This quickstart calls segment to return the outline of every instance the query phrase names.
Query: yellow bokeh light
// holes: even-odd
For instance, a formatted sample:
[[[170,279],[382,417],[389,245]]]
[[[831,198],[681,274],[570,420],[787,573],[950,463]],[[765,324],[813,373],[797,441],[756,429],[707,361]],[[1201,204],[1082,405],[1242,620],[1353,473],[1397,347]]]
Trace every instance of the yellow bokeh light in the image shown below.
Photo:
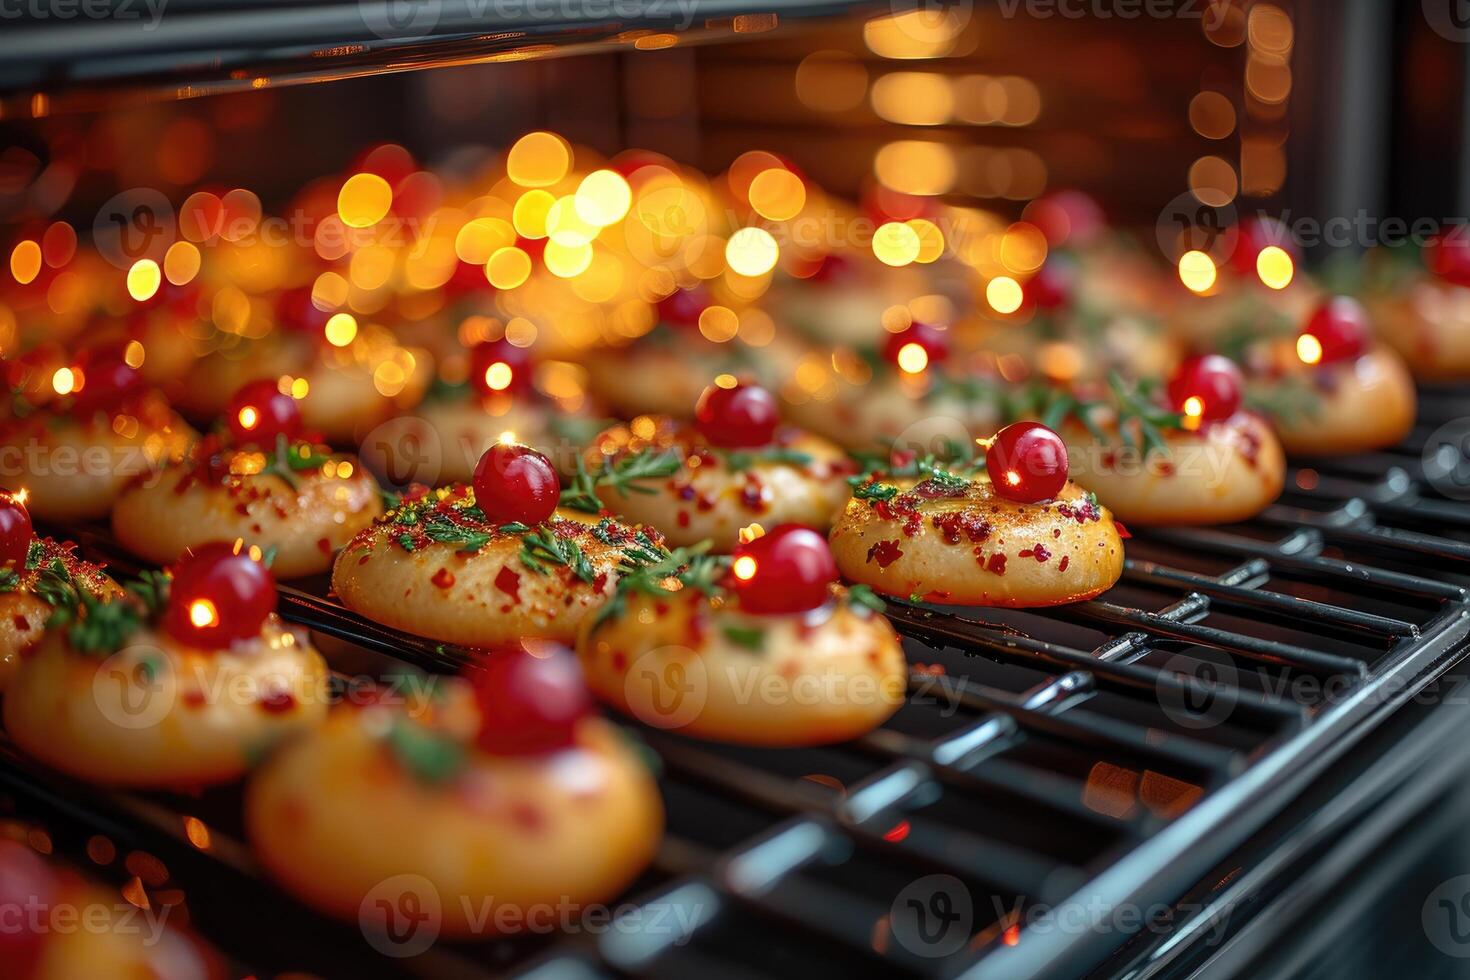
[[[1297,356],[1304,364],[1313,365],[1320,363],[1323,355],[1323,348],[1318,338],[1311,334],[1304,333],[1296,340],[1296,350]]]
[[[215,606],[211,600],[203,598],[192,600],[189,607],[189,615],[191,623],[197,628],[206,628],[216,626],[219,621],[218,614]]]
[[[1196,293],[1205,293],[1214,287],[1218,276],[1216,264],[1210,256],[1202,251],[1194,250],[1186,253],[1180,258],[1178,269],[1180,279],[1187,288]]]
[[[543,254],[543,262],[547,270],[559,278],[569,279],[579,275],[588,269],[591,264],[594,254],[592,245],[588,242],[577,244],[567,244],[553,240],[548,243]]]
[[[573,247],[588,244],[597,237],[600,227],[583,219],[575,199],[569,195],[556,200],[548,212],[545,221],[547,237],[559,244]]]
[[[460,228],[455,237],[455,253],[459,259],[469,264],[484,265],[497,249],[513,245],[516,239],[516,232],[510,223],[500,218],[484,217],[471,220]]]
[[[10,267],[13,276],[21,284],[29,284],[38,276],[42,265],[42,253],[39,243],[28,239],[18,243],[11,252]]]
[[[732,566],[732,571],[735,577],[742,581],[749,581],[755,576],[757,569],[757,562],[755,558],[749,555],[742,555],[735,560]]]
[[[714,305],[707,308],[700,313],[698,324],[701,335],[712,342],[719,343],[727,342],[735,337],[739,330],[739,318],[733,310],[724,306]],[[716,384],[721,384],[721,379],[731,377],[728,375],[722,375],[716,379]],[[725,388],[733,385],[720,385]]]
[[[61,367],[54,372],[52,378],[52,388],[58,395],[65,395],[71,393],[76,387],[76,374],[71,368]]]
[[[942,257],[945,247],[944,234],[937,224],[925,218],[916,218],[905,222],[918,236],[920,247],[915,260],[921,264],[930,264]]]
[[[532,266],[530,256],[519,247],[509,246],[498,250],[491,256],[485,267],[487,278],[497,289],[509,290],[522,285],[529,277]]]
[[[328,319],[324,329],[325,336],[329,343],[337,347],[345,347],[351,344],[358,332],[358,326],[356,320],[350,313],[337,313]]]
[[[749,201],[754,210],[767,219],[778,221],[789,220],[801,212],[806,202],[806,189],[800,177],[785,168],[772,168],[760,172],[751,182],[749,188]]]
[[[730,237],[725,248],[725,257],[729,268],[740,275],[754,277],[765,275],[774,268],[779,258],[779,247],[770,233],[758,227],[743,227]]]
[[[942,143],[918,140],[898,140],[886,144],[879,149],[874,159],[874,173],[884,185],[900,192],[922,196],[933,196],[946,193],[952,189],[958,174],[957,158],[952,147]]]
[[[1184,414],[1193,418],[1198,418],[1202,416],[1204,412],[1204,407],[1203,400],[1198,396],[1189,396],[1184,402],[1182,407]]]
[[[547,237],[547,218],[558,199],[545,190],[532,190],[521,196],[514,205],[512,219],[515,228],[520,235],[530,239],[539,239]]]
[[[252,406],[245,406],[240,409],[237,417],[241,427],[247,431],[253,431],[259,423],[260,419],[259,412]]]
[[[928,367],[929,359],[927,352],[920,344],[911,342],[901,346],[897,356],[897,362],[900,369],[907,373],[914,374],[922,373]]]
[[[195,245],[186,241],[179,241],[172,244],[164,254],[163,271],[170,284],[183,285],[193,280],[198,273],[201,265],[201,253]]]
[[[627,181],[615,171],[601,169],[588,174],[579,185],[574,198],[576,214],[585,222],[596,227],[605,227],[620,221],[627,214],[632,202],[632,191]]]
[[[894,267],[900,267],[911,264],[918,259],[922,248],[922,244],[919,234],[911,225],[900,222],[889,222],[882,225],[875,231],[872,243],[873,254],[884,264]]]
[[[359,173],[352,176],[344,183],[338,194],[338,213],[343,223],[352,228],[367,228],[381,221],[386,215],[392,203],[392,189],[382,177],[369,173]]]
[[[512,147],[506,159],[506,172],[511,180],[523,187],[543,187],[555,184],[564,178],[571,166],[571,152],[569,146],[557,135],[542,130],[523,135]]]
[[[986,300],[993,310],[1002,314],[1011,314],[1020,309],[1024,299],[1022,287],[1016,279],[1006,276],[1000,276],[991,280],[986,286]]]
[[[144,345],[140,341],[132,340],[127,343],[124,352],[124,360],[127,365],[135,369],[141,367],[145,360],[146,352]]]
[[[493,391],[503,391],[509,387],[513,379],[513,369],[506,362],[495,362],[486,369],[484,379],[486,386]]]
[[[140,259],[127,272],[127,288],[131,297],[138,301],[146,301],[156,294],[162,282],[162,272],[157,262],[151,259]]]
[[[1265,248],[1258,254],[1256,264],[1258,276],[1264,284],[1270,288],[1278,290],[1286,288],[1294,278],[1294,263],[1289,253],[1280,247],[1273,245]]]

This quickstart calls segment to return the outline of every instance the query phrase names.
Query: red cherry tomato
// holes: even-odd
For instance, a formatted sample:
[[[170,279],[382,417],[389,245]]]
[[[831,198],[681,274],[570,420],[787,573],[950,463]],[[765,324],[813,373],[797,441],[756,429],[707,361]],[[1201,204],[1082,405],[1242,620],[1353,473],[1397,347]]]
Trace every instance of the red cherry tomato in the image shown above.
[[[733,387],[708,386],[697,402],[695,411],[697,428],[712,445],[723,448],[750,448],[770,445],[779,423],[779,410],[775,399],[766,389],[755,385],[739,384]]]
[[[477,344],[470,352],[470,379],[480,394],[511,393],[523,392],[531,389],[533,377],[533,363],[529,350],[516,346],[503,339]]]
[[[77,412],[89,415],[96,412],[117,410],[141,392],[145,383],[138,370],[128,365],[121,350],[100,350],[83,357],[80,364],[84,386],[75,394]]]
[[[736,548],[733,553],[731,580],[742,610],[760,614],[786,614],[803,612],[821,606],[830,596],[829,586],[838,580],[838,570],[825,537],[811,528],[796,524],[784,524]]]
[[[1456,285],[1470,287],[1470,230],[1462,226],[1445,232],[1435,238],[1426,248],[1424,255],[1426,265],[1437,277]]]
[[[484,751],[498,755],[524,755],[550,752],[574,745],[577,724],[592,712],[592,702],[574,657],[564,648],[539,643],[534,653],[518,645],[489,652],[484,664],[469,671],[481,717],[477,743]]]
[[[35,976],[48,934],[52,931],[51,916],[62,889],[61,877],[42,857],[23,843],[0,838],[0,909],[5,909],[7,921],[0,930],[0,963],[4,963],[4,976],[21,978]]]
[[[213,542],[196,547],[175,565],[164,620],[165,629],[179,642],[206,649],[222,649],[237,641],[258,636],[263,622],[276,609],[277,597],[273,575],[263,563],[252,558],[244,548],[237,552],[236,545],[228,542]]]
[[[295,398],[280,391],[276,380],[262,379],[243,385],[231,399],[227,408],[226,423],[236,442],[269,447],[275,444],[278,436],[284,435],[288,440],[298,438],[302,428],[301,410]]]
[[[947,335],[929,324],[915,321],[901,331],[888,334],[883,349],[885,359],[904,370],[914,374],[947,360],[950,352]],[[924,352],[922,359],[904,350],[914,344]]]
[[[1066,446],[1056,432],[1038,422],[1018,422],[1004,428],[995,436],[986,452],[986,467],[996,493],[1007,499],[1024,503],[1034,503],[1056,498],[1065,486],[1068,476],[1068,460]]]
[[[522,523],[533,527],[551,517],[557,506],[560,494],[559,478],[548,459],[534,449],[517,444],[497,444],[486,451],[477,465],[473,479],[476,504],[490,521],[498,523]]]
[[[1291,231],[1285,224],[1274,218],[1261,216],[1245,218],[1237,224],[1234,230],[1234,244],[1230,256],[1229,263],[1240,275],[1253,276],[1257,274],[1257,261],[1262,251],[1271,246],[1279,247],[1288,253],[1295,262],[1299,263],[1299,253]]]
[[[1089,194],[1075,190],[1058,190],[1037,199],[1026,208],[1024,218],[1037,227],[1052,247],[1067,246],[1084,246],[1096,239],[1106,227],[1106,218],[1102,208]]]
[[[1204,421],[1220,421],[1232,417],[1242,404],[1243,380],[1240,370],[1232,360],[1225,356],[1213,354],[1188,358],[1168,383],[1166,392],[1173,409]]]
[[[657,310],[659,321],[673,326],[686,327],[697,327],[702,314],[711,304],[707,292],[700,286],[687,289],[677,289],[672,293],[658,301]]]
[[[0,568],[10,568],[18,571],[23,568],[32,542],[35,536],[31,517],[21,500],[8,492],[0,491]]]
[[[1323,303],[1314,314],[1301,334],[1302,338],[1311,337],[1315,342],[1315,346],[1298,339],[1298,352],[1303,355],[1317,353],[1316,363],[1331,364],[1354,360],[1362,356],[1368,347],[1370,332],[1367,312],[1360,302],[1350,297],[1337,296]]]
[[[1036,309],[1047,312],[1058,310],[1071,305],[1076,289],[1077,270],[1075,264],[1068,258],[1062,255],[1052,255],[1032,277],[1023,284],[1024,299]]]

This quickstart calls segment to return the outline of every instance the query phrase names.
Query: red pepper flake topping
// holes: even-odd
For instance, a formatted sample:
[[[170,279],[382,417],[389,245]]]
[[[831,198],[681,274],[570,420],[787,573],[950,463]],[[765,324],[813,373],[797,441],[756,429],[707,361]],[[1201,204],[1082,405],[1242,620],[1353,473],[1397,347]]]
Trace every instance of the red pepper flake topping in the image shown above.
[[[1007,558],[1003,553],[997,552],[990,557],[985,567],[988,571],[997,575],[1004,575],[1006,571]]]
[[[453,586],[455,582],[455,575],[446,567],[441,566],[434,574],[431,578],[431,583],[441,589],[447,589]]]
[[[1051,553],[1043,544],[1038,544],[1030,548],[1024,549],[1018,553],[1018,557],[1027,558],[1033,557],[1040,563],[1046,562],[1051,557]]]
[[[955,511],[946,514],[936,515],[931,518],[932,525],[941,532],[948,544],[959,544],[965,537],[973,544],[984,541],[990,534],[993,529],[991,524],[977,515],[961,511]]]
[[[503,566],[496,576],[494,586],[508,596],[515,604],[520,602],[518,591],[520,583],[520,575],[508,566]]]
[[[1069,564],[1070,556],[1064,554],[1059,564],[1059,571],[1064,572],[1067,570]]]
[[[30,629],[30,625],[27,619],[21,615],[17,614],[13,616],[13,625],[18,632],[28,632]]]
[[[1131,534],[1123,524],[1122,522],[1115,520],[1114,525],[1121,539],[1127,540],[1132,538]]]
[[[326,555],[330,556],[332,553],[332,546],[330,540],[325,537],[321,537],[316,543],[319,550],[320,550]]]
[[[880,568],[886,568],[904,554],[900,549],[898,539],[889,541],[881,541],[871,546],[867,554],[867,560],[870,564],[875,561],[879,564]]]
[[[1080,524],[1090,521],[1097,521],[1101,519],[1101,513],[1098,507],[1089,499],[1079,504],[1074,505],[1063,502],[1056,505],[1056,511],[1065,517],[1071,518]]]

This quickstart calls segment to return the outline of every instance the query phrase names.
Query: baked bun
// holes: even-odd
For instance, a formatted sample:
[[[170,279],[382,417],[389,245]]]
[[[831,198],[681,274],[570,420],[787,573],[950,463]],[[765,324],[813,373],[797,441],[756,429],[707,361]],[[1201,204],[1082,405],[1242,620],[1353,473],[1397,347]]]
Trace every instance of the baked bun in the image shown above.
[[[1054,500],[1042,503],[1018,503],[997,494],[987,475],[969,479],[948,473],[920,481],[870,482],[859,488],[838,519],[831,534],[832,552],[845,579],[868,585],[879,593],[938,604],[1016,607],[1050,606],[1091,598],[1110,588],[1121,575],[1124,554],[1121,538],[1111,513],[1074,483],[1068,482]]]
[[[547,910],[610,900],[648,864],[659,843],[664,815],[656,784],[627,739],[564,692],[542,706],[556,717],[535,716],[527,705],[504,703],[510,686],[560,691],[536,680],[496,679],[498,658],[533,656],[520,651],[494,652],[488,671],[498,692],[477,697],[461,679],[446,679],[430,701],[341,708],[318,730],[282,749],[249,785],[244,813],[249,837],[263,866],[293,894],[330,916],[370,926],[373,900],[411,898],[439,912],[438,934],[447,938],[483,937],[534,928]],[[492,710],[503,722],[482,720]],[[575,663],[565,669],[576,680]]]
[[[30,410],[24,417],[11,417],[0,426],[0,485],[9,490],[26,490],[31,494],[30,508],[38,518],[57,522],[90,520],[105,516],[124,487],[134,480],[152,478],[165,463],[180,456],[196,435],[157,392],[148,392],[121,409],[83,413],[64,405]]]
[[[798,523],[826,530],[851,491],[846,478],[856,471],[840,448],[826,440],[794,429],[781,429],[768,447],[724,450],[712,446],[693,425],[668,418],[643,416],[628,425],[619,425],[599,435],[585,455],[585,470],[593,478],[590,486],[603,507],[632,522],[658,527],[671,545],[683,546],[709,540],[716,551],[729,552],[738,543],[740,529],[753,523]],[[645,472],[654,474],[643,478],[631,475]]]
[[[652,726],[702,738],[749,745],[802,746],[850,740],[878,726],[903,703],[908,668],[896,635],[886,620],[868,606],[851,601],[845,588],[833,587],[830,601],[816,609],[782,615],[747,612],[727,589],[710,594],[692,587],[666,593],[633,592],[609,614],[587,627],[577,649],[588,683],[599,699]]]
[[[334,453],[326,446],[282,439],[269,451],[253,446],[238,448],[209,438],[151,479],[131,484],[116,501],[111,518],[114,534],[129,551],[157,565],[172,562],[192,546],[216,539],[236,539],[274,553],[273,571],[286,579],[322,572],[331,567],[332,556],[383,511],[381,496],[375,481],[354,456]]]
[[[1195,431],[1179,429],[1161,430],[1162,446],[1145,451],[1135,437],[1133,449],[1124,445],[1115,426],[1103,426],[1105,439],[1099,440],[1080,423],[1072,422],[1060,430],[1067,444],[1071,478],[1080,486],[1093,492],[1118,518],[1131,525],[1217,524],[1243,521],[1261,512],[1279,497],[1286,477],[1283,449],[1270,424],[1253,412],[1241,411],[1223,421],[1207,424]]]
[[[326,664],[304,639],[271,614],[256,636],[221,650],[207,650],[181,643],[166,631],[145,626],[133,632],[116,651],[79,649],[80,634],[73,630],[53,630],[35,651],[25,656],[7,688],[3,706],[6,731],[22,750],[58,770],[97,783],[145,788],[178,789],[230,782],[244,774],[273,743],[318,723],[326,714],[329,677]],[[83,621],[100,619],[94,608]]]
[[[431,491],[419,488],[357,535],[339,555],[333,569],[333,588],[344,604],[375,622],[443,642],[490,647],[533,636],[571,641],[584,620],[610,597],[624,564],[662,551],[658,532],[625,526],[613,520],[562,512],[537,527],[489,522],[476,506],[473,490],[459,486]]]

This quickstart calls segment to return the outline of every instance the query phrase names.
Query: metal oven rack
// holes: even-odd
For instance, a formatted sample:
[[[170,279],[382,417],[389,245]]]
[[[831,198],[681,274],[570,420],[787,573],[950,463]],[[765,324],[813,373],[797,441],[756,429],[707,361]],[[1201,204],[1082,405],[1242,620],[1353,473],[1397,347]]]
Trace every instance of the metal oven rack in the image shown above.
[[[573,935],[440,946],[410,959],[380,956],[354,928],[324,921],[264,881],[240,838],[238,788],[185,797],[97,790],[44,771],[5,746],[0,762],[0,802],[18,816],[42,820],[59,846],[97,835],[159,857],[201,929],[249,969],[420,976],[513,974],[540,977],[675,977],[963,975],[977,977],[1078,976],[1118,950],[1124,912],[1164,916],[1178,935],[1212,927],[1208,914],[1177,904],[1192,887],[1224,894],[1230,877],[1210,885],[1209,872],[1461,657],[1470,628],[1470,507],[1438,492],[1424,479],[1421,447],[1441,422],[1470,414],[1470,398],[1433,388],[1423,394],[1420,427],[1406,444],[1384,453],[1296,466],[1283,499],[1252,523],[1225,528],[1149,531],[1129,541],[1124,580],[1100,600],[1038,612],[946,611],[892,602],[889,609],[913,663],[908,702],[885,727],[846,745],[800,750],[748,749],[700,742],[645,727],[637,732],[656,757],[668,808],[668,832],[655,864],[619,907],[629,928],[581,929]],[[474,652],[398,634],[355,616],[328,597],[324,581],[282,586],[284,617],[424,671],[456,671]],[[91,557],[131,566],[102,528],[62,528]]]

